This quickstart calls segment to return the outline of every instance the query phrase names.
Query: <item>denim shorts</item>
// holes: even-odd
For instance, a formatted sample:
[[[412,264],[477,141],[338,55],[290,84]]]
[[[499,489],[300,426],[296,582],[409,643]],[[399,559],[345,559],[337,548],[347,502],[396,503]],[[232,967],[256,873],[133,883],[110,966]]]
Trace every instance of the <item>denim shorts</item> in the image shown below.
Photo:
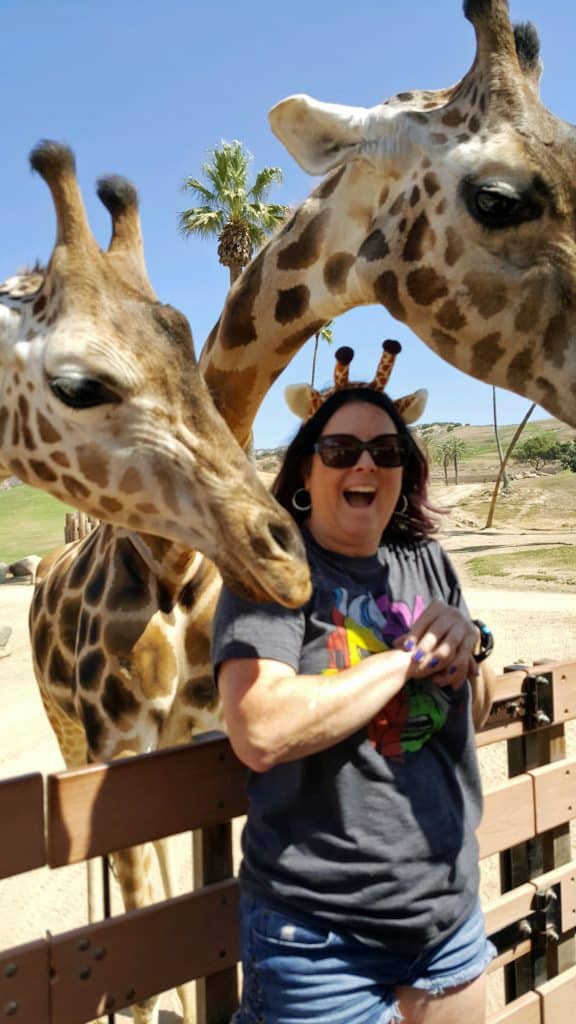
[[[416,956],[391,953],[329,929],[322,923],[305,925],[243,894],[241,905],[243,988],[241,1005],[233,1020],[233,1024],[363,1024],[390,1024],[401,1021],[395,990],[398,985],[414,987],[435,995],[472,981],[482,974],[494,955],[494,948],[485,935],[483,915],[479,903],[467,920],[440,945],[433,950]]]

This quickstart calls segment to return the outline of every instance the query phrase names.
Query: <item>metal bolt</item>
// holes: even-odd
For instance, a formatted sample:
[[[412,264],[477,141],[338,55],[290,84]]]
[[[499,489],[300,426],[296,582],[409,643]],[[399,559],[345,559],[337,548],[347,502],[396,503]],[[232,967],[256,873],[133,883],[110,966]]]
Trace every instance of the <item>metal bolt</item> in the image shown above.
[[[99,947],[94,950],[93,956],[95,960],[99,961],[104,959],[106,955],[106,949],[103,947]]]
[[[14,963],[8,963],[4,969],[4,973],[5,977],[10,978],[14,977],[17,973],[18,969],[17,965]]]
[[[5,1005],[4,1009],[6,1016],[13,1016],[17,1014],[18,1010],[18,1005],[16,1001],[11,1001]]]
[[[545,714],[545,712],[540,709],[538,709],[535,716],[537,723],[544,725],[550,724],[551,720],[549,716]]]
[[[130,1003],[134,1001],[136,997],[136,992],[134,988],[131,988],[127,991],[126,996],[126,1000]]]
[[[92,976],[92,971],[90,967],[85,967],[80,971],[79,976],[81,980],[87,980]]]
[[[90,941],[86,938],[82,938],[78,943],[77,949],[81,952],[84,952],[88,950],[90,946]]]
[[[528,938],[532,935],[533,929],[531,924],[528,919],[522,919],[518,924],[518,930],[519,934],[523,937]]]

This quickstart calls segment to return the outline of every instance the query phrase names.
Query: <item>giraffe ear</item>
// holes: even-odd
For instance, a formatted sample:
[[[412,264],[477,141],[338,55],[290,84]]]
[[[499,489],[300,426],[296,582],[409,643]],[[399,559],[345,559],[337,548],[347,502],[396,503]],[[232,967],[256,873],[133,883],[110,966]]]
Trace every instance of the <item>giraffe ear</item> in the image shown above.
[[[268,113],[272,130],[304,170],[312,174],[320,175],[363,155],[373,160],[376,155],[387,162],[391,174],[396,167],[401,172],[417,140],[418,132],[402,111],[382,114],[383,107],[363,108],[321,102],[301,93],[281,101]]]
[[[411,394],[395,400],[394,404],[399,414],[407,425],[412,424],[421,417],[426,407],[428,398],[428,389],[419,389]]]
[[[284,393],[286,402],[290,410],[298,417],[304,421],[308,418],[310,411],[312,399],[312,390],[309,384],[296,384],[287,386]]]

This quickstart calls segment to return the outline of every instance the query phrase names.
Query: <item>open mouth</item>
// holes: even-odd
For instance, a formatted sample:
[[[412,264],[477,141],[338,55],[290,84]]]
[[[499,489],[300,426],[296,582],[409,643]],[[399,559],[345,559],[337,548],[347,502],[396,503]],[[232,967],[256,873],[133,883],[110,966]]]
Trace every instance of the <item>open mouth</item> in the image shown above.
[[[347,489],[343,492],[344,499],[349,506],[353,508],[366,508],[372,505],[376,497],[376,490],[372,487],[367,486],[365,487],[360,486]]]

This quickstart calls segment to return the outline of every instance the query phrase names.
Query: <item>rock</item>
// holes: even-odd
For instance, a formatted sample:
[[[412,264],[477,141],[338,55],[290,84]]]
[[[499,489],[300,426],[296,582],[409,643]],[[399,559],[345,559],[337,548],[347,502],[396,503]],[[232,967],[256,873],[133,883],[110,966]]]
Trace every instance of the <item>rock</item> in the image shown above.
[[[12,633],[12,628],[8,626],[0,626],[0,658],[8,656],[11,652],[11,647],[10,640]]]
[[[29,555],[9,565],[8,570],[14,577],[19,578],[28,576],[34,582],[38,565],[42,559],[36,555]]]
[[[8,571],[8,566],[5,562],[0,562],[0,583],[5,582]]]

